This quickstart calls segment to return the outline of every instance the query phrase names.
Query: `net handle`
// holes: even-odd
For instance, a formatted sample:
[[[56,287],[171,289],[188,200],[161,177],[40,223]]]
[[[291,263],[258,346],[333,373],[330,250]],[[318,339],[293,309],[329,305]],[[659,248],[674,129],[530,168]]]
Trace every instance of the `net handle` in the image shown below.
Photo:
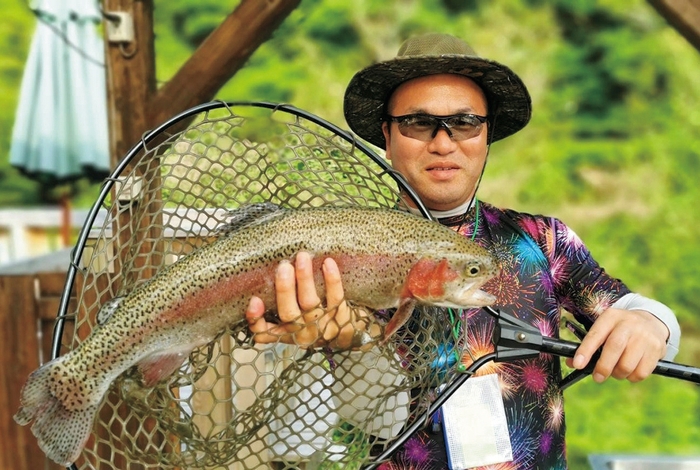
[[[573,357],[580,344],[556,338],[549,337],[542,335],[540,331],[516,318],[491,307],[482,307],[485,311],[495,319],[497,323],[492,340],[495,347],[495,352],[478,357],[468,368],[443,390],[426,412],[426,416],[431,416],[484,364],[491,361],[504,362],[531,357],[535,357],[542,353],[552,354],[561,357]],[[698,384],[700,384],[700,368],[668,361],[660,360],[652,373]],[[416,420],[405,432],[376,458],[375,463],[365,466],[363,470],[371,470],[390,458],[423,424],[424,420]],[[591,372],[598,358],[599,352],[591,360],[589,365],[576,380],[566,384],[562,389],[566,388],[587,375]]]

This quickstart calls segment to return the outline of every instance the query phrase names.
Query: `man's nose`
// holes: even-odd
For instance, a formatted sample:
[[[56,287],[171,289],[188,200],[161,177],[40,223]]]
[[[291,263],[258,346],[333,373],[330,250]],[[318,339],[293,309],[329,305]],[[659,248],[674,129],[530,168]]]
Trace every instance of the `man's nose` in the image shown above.
[[[431,138],[434,139],[440,131],[440,130],[444,130],[447,135],[452,139],[453,137],[452,131],[449,128],[444,122],[439,122],[435,127],[432,134]]]
[[[429,144],[428,150],[435,153],[444,154],[453,151],[456,144],[452,137],[452,132],[445,126],[438,126],[433,133],[432,138]]]

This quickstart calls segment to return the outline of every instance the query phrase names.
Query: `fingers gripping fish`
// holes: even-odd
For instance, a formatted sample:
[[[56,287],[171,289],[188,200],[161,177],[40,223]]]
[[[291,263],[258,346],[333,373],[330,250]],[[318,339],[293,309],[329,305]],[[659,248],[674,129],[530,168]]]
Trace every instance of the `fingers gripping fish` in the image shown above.
[[[308,251],[319,261],[330,256],[337,262],[347,300],[371,310],[397,308],[396,313],[385,327],[383,343],[408,320],[416,303],[463,308],[478,307],[491,304],[495,299],[479,288],[496,273],[495,263],[487,251],[448,228],[408,213],[386,209],[350,208],[327,208],[284,210],[270,204],[246,206],[235,214],[232,226],[216,240],[167,267],[128,294],[108,301],[98,313],[98,324],[88,338],[68,353],[44,365],[31,374],[22,391],[20,408],[14,417],[19,424],[26,425],[33,421],[32,429],[43,451],[55,462],[67,466],[77,459],[90,433],[95,415],[110,385],[121,373],[134,366],[139,367],[145,387],[150,387],[174,373],[194,348],[208,343],[227,327],[243,321],[249,299],[254,295],[260,297],[271,312],[276,312],[274,273],[280,261],[293,259],[299,251]],[[323,281],[320,268],[315,266],[316,283],[320,298],[324,298]]]

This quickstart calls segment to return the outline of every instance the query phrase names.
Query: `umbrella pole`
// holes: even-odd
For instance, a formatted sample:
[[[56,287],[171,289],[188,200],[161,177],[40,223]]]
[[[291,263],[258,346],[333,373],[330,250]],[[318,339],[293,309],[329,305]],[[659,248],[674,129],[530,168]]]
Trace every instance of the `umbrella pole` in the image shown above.
[[[70,236],[71,226],[70,219],[71,221],[70,210],[70,197],[67,192],[60,197],[61,217],[61,227],[60,232],[62,245],[65,249],[70,246]]]

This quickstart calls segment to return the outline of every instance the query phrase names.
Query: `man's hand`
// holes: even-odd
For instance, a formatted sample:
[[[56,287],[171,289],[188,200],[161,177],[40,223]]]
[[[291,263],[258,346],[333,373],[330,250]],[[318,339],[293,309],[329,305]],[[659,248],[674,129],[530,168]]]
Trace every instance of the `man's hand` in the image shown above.
[[[281,262],[275,275],[275,287],[278,312],[280,323],[267,322],[263,316],[265,308],[261,299],[257,297],[251,298],[246,314],[250,329],[255,335],[255,341],[259,343],[279,342],[299,345],[303,347],[316,347],[329,346],[333,348],[342,349],[359,346],[358,339],[363,337],[368,321],[357,317],[357,310],[350,307],[344,299],[344,293],[338,266],[332,258],[325,259],[322,266],[326,295],[324,308],[316,291],[312,266],[312,259],[309,253],[301,252],[296,256],[295,266],[288,262]]]
[[[611,376],[617,379],[627,379],[631,382],[641,381],[650,375],[666,352],[666,342],[669,336],[669,331],[665,324],[648,312],[640,310],[624,310],[610,308],[601,314],[584,338],[573,359],[568,359],[566,364],[577,369],[584,369],[595,352],[602,346],[602,351],[593,372],[593,379],[599,383]]]

